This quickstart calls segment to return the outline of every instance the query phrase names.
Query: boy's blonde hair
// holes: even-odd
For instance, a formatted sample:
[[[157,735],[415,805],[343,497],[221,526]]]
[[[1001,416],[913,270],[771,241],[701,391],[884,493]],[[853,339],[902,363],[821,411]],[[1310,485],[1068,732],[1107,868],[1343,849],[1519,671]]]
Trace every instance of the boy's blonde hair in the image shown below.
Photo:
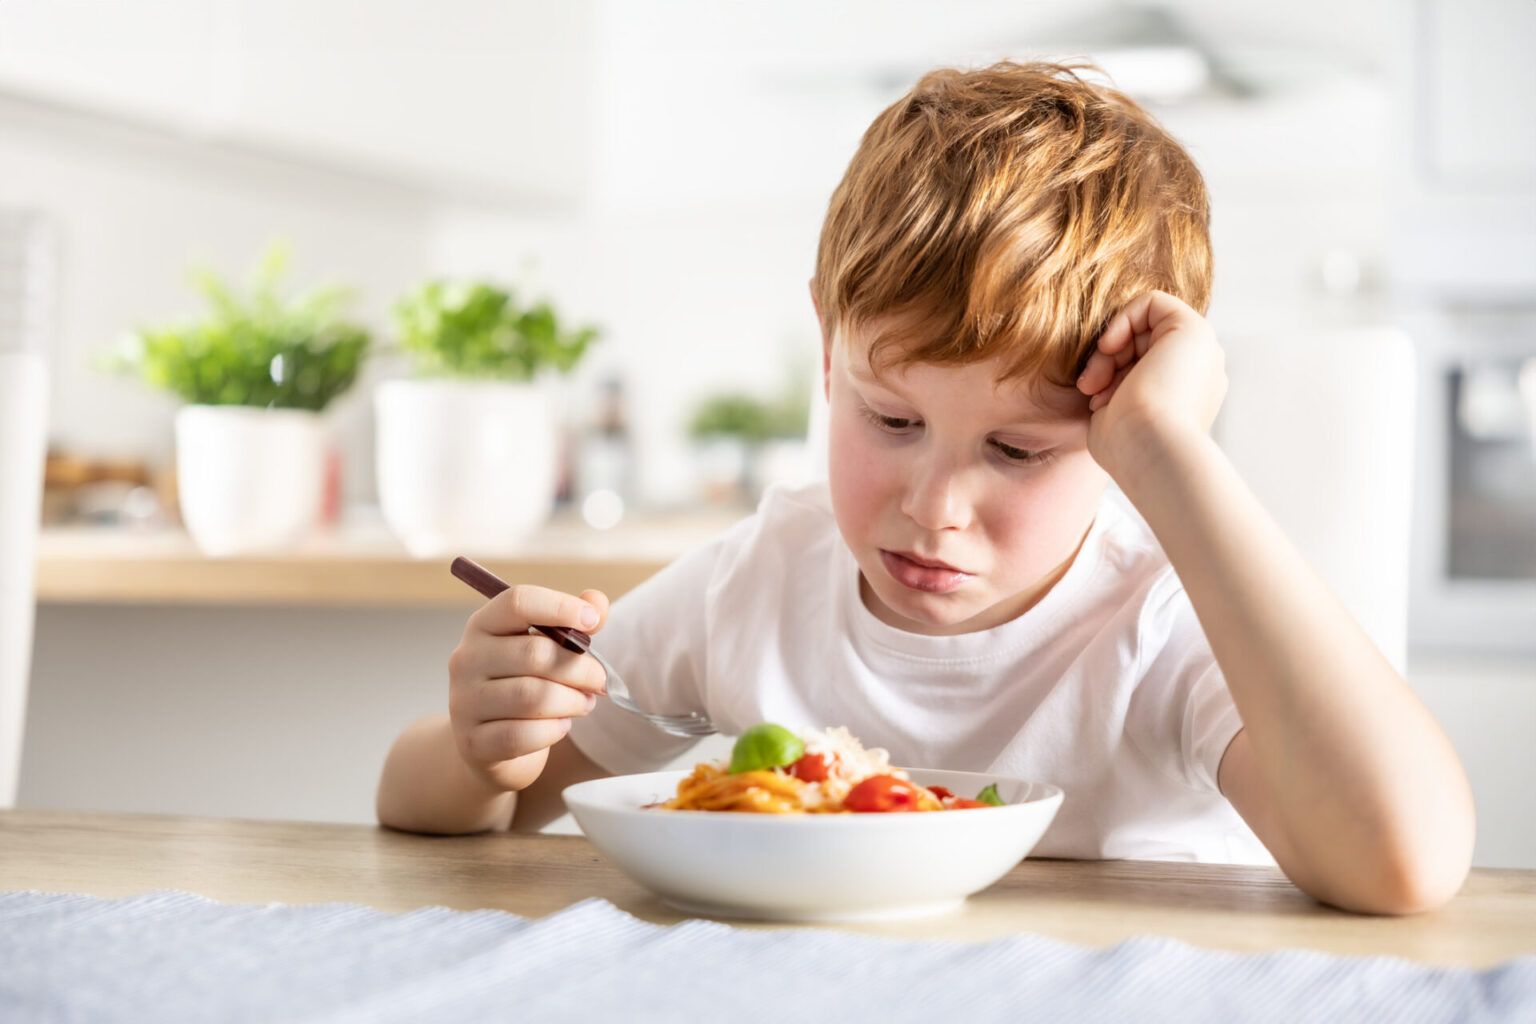
[[[1202,177],[1187,153],[1145,110],[1120,93],[1078,77],[1091,66],[1004,62],[977,71],[938,70],[925,75],[908,95],[885,110],[868,129],[830,203],[820,240],[813,286],[828,339],[838,327],[881,325],[869,356],[874,368],[915,363],[962,364],[1001,358],[1007,377],[1071,385],[1112,315],[1134,296],[1153,288],[1171,293],[1203,313],[1208,305],[1212,267],[1208,201]]]

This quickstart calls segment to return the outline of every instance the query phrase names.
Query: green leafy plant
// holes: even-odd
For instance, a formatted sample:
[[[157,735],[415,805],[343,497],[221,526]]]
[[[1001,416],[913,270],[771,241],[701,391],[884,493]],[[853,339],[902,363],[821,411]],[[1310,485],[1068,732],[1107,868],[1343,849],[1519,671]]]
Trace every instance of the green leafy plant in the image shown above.
[[[507,380],[530,380],[547,367],[563,373],[572,370],[599,333],[594,326],[566,329],[551,304],[542,301],[523,307],[510,290],[485,282],[426,282],[397,302],[394,311],[400,347],[412,357],[418,375],[434,377],[485,378]]]
[[[251,406],[319,411],[353,385],[372,339],[366,328],[342,320],[341,313],[352,297],[347,289],[333,285],[313,289],[289,301],[279,291],[288,264],[288,249],[275,244],[268,249],[253,274],[248,296],[242,296],[210,270],[194,271],[193,284],[211,307],[202,320],[130,332],[104,363],[108,369],[135,375],[151,386],[167,390],[194,404]]]
[[[734,437],[750,444],[757,444],[771,439],[803,436],[806,430],[809,409],[808,398],[803,389],[789,388],[780,398],[769,401],[741,392],[722,393],[706,398],[695,407],[688,426],[688,434],[697,441],[715,437]]]

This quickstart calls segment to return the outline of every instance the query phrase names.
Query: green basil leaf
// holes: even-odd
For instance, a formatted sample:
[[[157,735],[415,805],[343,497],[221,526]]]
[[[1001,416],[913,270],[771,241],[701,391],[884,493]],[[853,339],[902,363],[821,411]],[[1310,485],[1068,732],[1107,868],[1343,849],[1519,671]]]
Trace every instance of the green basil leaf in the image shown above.
[[[770,723],[761,723],[746,730],[738,739],[733,748],[729,771],[732,774],[756,770],[762,770],[789,765],[799,760],[804,754],[804,744],[796,735],[784,727]]]

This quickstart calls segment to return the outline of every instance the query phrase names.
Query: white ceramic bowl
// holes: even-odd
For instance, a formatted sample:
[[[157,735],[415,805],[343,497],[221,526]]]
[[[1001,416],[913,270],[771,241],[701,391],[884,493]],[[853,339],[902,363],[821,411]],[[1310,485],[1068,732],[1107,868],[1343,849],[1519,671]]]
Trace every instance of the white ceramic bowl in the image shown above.
[[[615,866],[680,910],[712,916],[780,920],[840,920],[921,915],[954,909],[969,895],[991,885],[1028,854],[1054,818],[1064,794],[1049,784],[965,772],[909,770],[910,777],[921,785],[942,785],[968,798],[993,781],[1007,806],[942,812],[817,815],[771,815],[735,812],[667,811],[643,806],[673,796],[686,770],[612,777],[575,784],[563,790],[566,805],[588,838]]]

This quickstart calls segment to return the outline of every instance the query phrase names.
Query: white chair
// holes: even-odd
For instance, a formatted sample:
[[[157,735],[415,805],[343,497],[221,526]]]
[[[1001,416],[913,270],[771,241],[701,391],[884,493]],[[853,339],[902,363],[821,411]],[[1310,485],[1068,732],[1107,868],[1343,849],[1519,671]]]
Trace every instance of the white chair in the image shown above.
[[[1214,435],[1262,503],[1400,673],[1406,671],[1416,371],[1412,342],[1404,333],[1387,327],[1285,335],[1257,342],[1226,341],[1230,387]]]
[[[42,355],[28,352],[0,352],[0,807],[13,807],[17,795],[30,668],[35,602],[35,552],[39,522],[46,430],[47,374]]]

